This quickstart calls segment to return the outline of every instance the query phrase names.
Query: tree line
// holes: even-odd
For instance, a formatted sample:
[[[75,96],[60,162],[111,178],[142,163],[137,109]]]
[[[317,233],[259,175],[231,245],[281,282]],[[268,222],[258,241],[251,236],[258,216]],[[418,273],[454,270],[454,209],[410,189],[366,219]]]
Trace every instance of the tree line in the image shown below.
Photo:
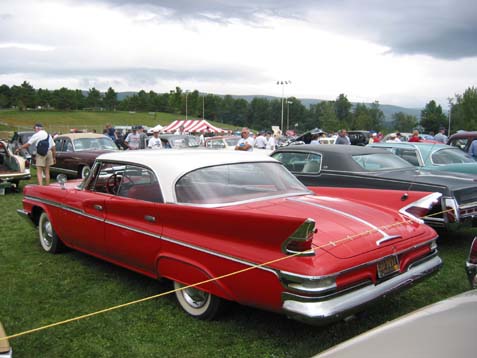
[[[377,101],[371,104],[352,104],[345,94],[341,94],[333,101],[321,101],[307,107],[298,99],[294,97],[283,99],[255,97],[250,101],[228,95],[222,96],[211,94],[203,94],[196,90],[189,92],[178,87],[166,93],[147,92],[143,90],[119,100],[117,92],[111,87],[103,93],[93,87],[87,91],[69,89],[64,87],[56,90],[36,89],[25,80],[21,85],[8,86],[4,84],[0,86],[0,108],[37,109],[59,110],[63,111],[76,110],[136,111],[141,112],[163,112],[187,115],[193,118],[203,118],[240,127],[246,126],[251,128],[262,129],[280,125],[283,117],[284,129],[293,129],[300,132],[317,127],[329,131],[336,131],[341,128],[386,131],[394,130],[408,132],[416,128],[437,132],[439,128],[448,126],[448,116],[433,99],[422,109],[420,118],[401,112],[393,113],[391,122],[386,122],[384,114]],[[450,114],[453,129],[477,130],[477,89],[471,86],[462,95],[456,94],[454,98],[449,99],[451,109]]]

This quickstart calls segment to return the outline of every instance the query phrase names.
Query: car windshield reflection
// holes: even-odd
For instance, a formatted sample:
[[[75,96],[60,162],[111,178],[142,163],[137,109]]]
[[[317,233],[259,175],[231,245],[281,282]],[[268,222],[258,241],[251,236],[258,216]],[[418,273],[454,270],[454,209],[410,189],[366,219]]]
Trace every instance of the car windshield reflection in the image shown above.
[[[229,164],[198,169],[183,176],[176,184],[175,190],[178,203],[201,204],[216,204],[231,203],[281,196],[301,195],[310,193],[306,187],[302,184],[280,164],[267,162],[267,163],[256,162],[250,163]]]
[[[413,168],[413,167],[410,163],[399,157],[392,154],[378,153],[372,153],[374,154],[354,155],[352,156],[353,160],[366,171],[377,171],[394,169]]]
[[[117,148],[113,141],[107,137],[102,138],[79,138],[74,140],[74,145],[75,151],[79,151],[100,150],[116,150]]]

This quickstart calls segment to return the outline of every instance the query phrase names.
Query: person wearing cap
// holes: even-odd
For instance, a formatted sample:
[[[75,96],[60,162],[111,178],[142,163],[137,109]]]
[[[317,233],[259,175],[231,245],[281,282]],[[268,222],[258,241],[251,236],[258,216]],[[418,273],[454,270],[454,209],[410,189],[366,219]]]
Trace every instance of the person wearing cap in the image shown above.
[[[448,138],[445,134],[445,130],[446,131],[444,127],[442,127],[438,130],[440,131],[435,135],[434,140],[435,140],[444,144],[447,144]]]
[[[372,143],[379,143],[380,141],[379,137],[378,137],[376,132],[373,132],[369,140],[370,145]]]
[[[158,129],[154,129],[153,132],[153,137],[150,138],[148,144],[148,148],[151,149],[162,149],[162,142],[160,138],[159,137],[159,131]]]
[[[397,133],[391,133],[390,135],[390,139],[386,140],[386,143],[397,143],[401,141],[397,138]]]
[[[136,150],[140,148],[140,140],[141,138],[136,126],[132,126],[132,132],[128,134],[124,142],[130,151],[131,150]]]
[[[43,140],[48,139],[48,143],[49,147],[46,155],[41,155],[37,153],[35,157],[35,163],[37,170],[37,177],[38,185],[43,185],[43,175],[45,178],[45,184],[49,186],[50,180],[50,167],[56,163],[56,150],[55,143],[51,135],[50,135],[43,129],[43,125],[37,122],[33,128],[35,132],[32,136],[28,141],[28,142],[17,148],[16,153],[24,149],[26,149],[31,145],[36,145]]]

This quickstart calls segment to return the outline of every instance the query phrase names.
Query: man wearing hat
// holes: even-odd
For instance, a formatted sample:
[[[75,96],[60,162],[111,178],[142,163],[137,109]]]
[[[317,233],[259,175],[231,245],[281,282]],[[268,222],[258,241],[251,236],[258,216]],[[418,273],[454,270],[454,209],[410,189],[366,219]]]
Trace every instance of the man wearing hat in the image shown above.
[[[151,149],[162,149],[162,143],[160,138],[159,137],[159,130],[157,129],[153,129],[153,137],[150,138],[148,144],[148,148]]]
[[[440,131],[436,134],[434,139],[439,142],[446,144],[448,139],[446,135],[445,134],[445,129],[446,128],[442,127],[438,130]]]
[[[36,123],[33,128],[35,132],[30,139],[16,150],[17,154],[21,149],[27,149],[30,145],[34,145],[38,146],[38,142],[48,139],[48,149],[46,155],[41,155],[37,152],[35,159],[35,163],[37,170],[37,177],[38,185],[43,185],[43,175],[45,178],[45,184],[49,186],[50,180],[50,168],[56,161],[56,149],[54,141],[51,135],[48,134],[43,128],[42,123]]]
[[[132,128],[132,132],[128,134],[124,142],[130,151],[131,150],[136,150],[140,148],[140,139],[141,139],[137,126],[133,126]]]

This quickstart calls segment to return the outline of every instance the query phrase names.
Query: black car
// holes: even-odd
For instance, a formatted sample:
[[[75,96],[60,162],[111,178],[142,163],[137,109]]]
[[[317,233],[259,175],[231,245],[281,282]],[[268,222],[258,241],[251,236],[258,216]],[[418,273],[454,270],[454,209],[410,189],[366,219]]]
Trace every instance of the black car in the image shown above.
[[[428,224],[437,228],[452,228],[464,223],[468,225],[477,226],[477,181],[473,175],[457,173],[444,173],[440,171],[429,171],[417,169],[406,161],[386,150],[355,146],[331,145],[305,145],[282,147],[272,153],[272,157],[280,161],[303,183],[308,186],[321,186],[400,190],[404,193],[401,200],[406,201],[408,191],[422,191],[442,193],[441,201],[424,220]]]
[[[364,146],[366,146],[369,142],[370,137],[370,133],[368,131],[358,130],[351,130],[347,132],[351,143],[351,145]]]

